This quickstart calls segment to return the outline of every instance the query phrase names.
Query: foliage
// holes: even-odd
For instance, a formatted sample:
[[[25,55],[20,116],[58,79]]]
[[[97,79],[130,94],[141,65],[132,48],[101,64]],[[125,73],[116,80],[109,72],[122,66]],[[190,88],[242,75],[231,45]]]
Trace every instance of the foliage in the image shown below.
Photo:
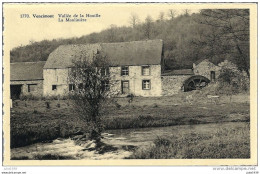
[[[73,66],[69,72],[69,81],[72,86],[73,84],[75,89],[70,94],[71,99],[73,100],[77,111],[84,121],[88,123],[88,127],[91,133],[90,138],[100,142],[101,134],[103,129],[103,125],[101,121],[101,111],[104,107],[105,102],[107,98],[114,94],[113,91],[113,82],[109,73],[109,64],[106,58],[98,54],[95,54],[93,60],[89,60],[83,54],[80,60],[75,61]]]
[[[249,46],[249,9],[217,9],[215,10],[202,10],[201,13],[202,17],[201,23],[206,24],[213,31],[206,35],[208,37],[204,40],[206,47],[209,47],[210,51],[211,57],[221,55],[227,58],[229,57],[237,66],[239,70],[247,72],[248,78],[250,75],[249,71],[250,67]]]
[[[247,75],[239,70],[238,70],[237,66],[232,63],[228,61],[225,61],[220,64],[219,63],[220,69],[220,74],[217,80],[218,82],[218,86],[217,91],[219,91],[219,93],[227,94],[228,95],[232,95],[236,94],[240,92],[248,91],[250,87],[249,86],[249,79]]]
[[[120,42],[150,39],[162,39],[164,42],[164,56],[167,61],[166,62],[167,69],[171,69],[192,68],[192,63],[197,60],[207,58],[215,63],[219,63],[226,59],[233,60],[235,64],[237,64],[239,69],[249,72],[249,39],[249,16],[248,10],[239,9],[235,10],[202,10],[202,12],[198,14],[189,14],[188,10],[185,10],[183,15],[176,16],[176,11],[170,9],[165,17],[163,14],[159,14],[159,20],[155,20],[148,16],[145,21],[140,21],[138,16],[136,14],[132,14],[129,22],[131,26],[118,27],[114,25],[110,26],[109,28],[98,33],[93,33],[78,38],[62,39],[55,40],[50,41],[44,40],[40,42],[31,42],[31,45],[22,46],[15,48],[11,51],[11,62],[47,60],[49,54],[60,45],[73,44],[82,44],[108,42]],[[218,20],[214,20],[215,15]],[[230,24],[232,24],[230,29]]]

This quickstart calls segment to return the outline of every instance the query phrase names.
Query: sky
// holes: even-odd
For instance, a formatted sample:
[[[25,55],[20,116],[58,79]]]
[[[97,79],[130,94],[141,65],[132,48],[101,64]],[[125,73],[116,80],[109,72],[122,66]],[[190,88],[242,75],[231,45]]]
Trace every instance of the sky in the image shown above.
[[[57,4],[51,3],[53,4],[20,4],[4,5],[4,32],[7,37],[11,49],[22,45],[26,45],[33,41],[40,41],[45,39],[49,40],[63,38],[79,37],[85,35],[95,32],[99,32],[111,26],[112,24],[118,26],[130,26],[129,19],[132,14],[136,14],[142,23],[149,14],[154,20],[158,19],[160,12],[165,12],[165,18],[168,18],[169,9],[174,9],[177,13],[177,15],[183,13],[183,9],[189,9],[191,13],[199,12],[200,7],[197,5],[188,6],[183,4],[171,4],[167,3],[155,4],[120,4],[116,3],[112,4],[95,4],[77,3],[79,4],[69,3]],[[87,21],[85,22],[58,22],[59,14],[65,14],[72,15],[76,14],[77,15],[82,14]],[[34,18],[32,14],[41,15],[54,15],[54,18]],[[99,14],[101,17],[91,18],[85,18],[85,14]],[[21,14],[29,14],[29,18],[22,17]]]

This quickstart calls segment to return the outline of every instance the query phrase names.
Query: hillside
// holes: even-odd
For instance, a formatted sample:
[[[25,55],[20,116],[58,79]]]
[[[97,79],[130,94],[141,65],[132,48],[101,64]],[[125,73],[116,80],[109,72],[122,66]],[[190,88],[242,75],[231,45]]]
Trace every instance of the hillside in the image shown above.
[[[39,61],[43,61],[47,60],[49,54],[60,45],[73,44],[83,44],[103,42],[107,43],[116,42],[132,41],[150,39],[162,39],[164,42],[164,56],[166,60],[167,69],[171,69],[190,68],[193,62],[197,60],[206,58],[211,59],[214,63],[218,63],[227,58],[237,64],[240,69],[248,71],[249,67],[249,17],[249,12],[246,10],[204,10],[197,14],[184,14],[174,18],[168,19],[161,18],[156,20],[152,19],[149,15],[146,20],[130,27],[119,27],[111,25],[111,27],[98,33],[94,33],[77,38],[46,40],[38,42],[33,42],[28,45],[15,48],[10,52],[11,62]],[[232,23],[232,30],[228,27],[230,23],[225,23],[225,18],[229,18]]]

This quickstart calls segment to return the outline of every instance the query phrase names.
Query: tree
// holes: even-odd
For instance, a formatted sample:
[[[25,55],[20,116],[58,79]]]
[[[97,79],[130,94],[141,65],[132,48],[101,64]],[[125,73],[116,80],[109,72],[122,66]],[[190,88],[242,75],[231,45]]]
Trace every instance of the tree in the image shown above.
[[[232,59],[237,65],[240,70],[244,70],[247,74],[249,78],[250,75],[249,70],[250,69],[249,42],[249,9],[218,9],[216,10],[201,10],[201,14],[204,18],[202,23],[212,27],[218,32],[218,38],[219,40],[225,48],[225,52],[231,55]]]
[[[151,38],[152,28],[152,23],[153,21],[151,16],[149,15],[148,15],[145,20],[144,27],[144,34],[147,39],[150,39]]]
[[[182,11],[184,12],[182,13],[186,16],[190,16],[189,15],[191,11],[192,10],[186,9]]]
[[[111,25],[110,26],[110,27],[107,31],[107,36],[106,40],[108,40],[108,42],[115,42],[116,40],[117,33],[116,35],[117,26],[113,24]]]
[[[160,22],[164,21],[164,12],[160,12],[159,17],[158,18]]]
[[[109,74],[109,64],[105,56],[101,56],[100,54],[95,54],[92,61],[88,60],[86,56],[82,53],[80,59],[73,62],[73,67],[69,71],[69,83],[75,90],[70,93],[70,96],[75,105],[77,111],[79,115],[87,124],[89,131],[90,135],[90,139],[96,140],[97,145],[101,139],[101,133],[103,130],[103,126],[101,118],[102,110],[104,110],[104,106],[107,100],[114,93],[111,93],[110,89],[113,83],[110,81],[111,77]]]
[[[140,22],[140,20],[137,14],[133,13],[132,13],[129,19],[129,22],[133,29],[134,27],[135,29],[136,25]]]
[[[230,103],[231,101],[232,95],[236,94],[240,92],[244,92],[249,90],[250,89],[249,86],[250,81],[246,74],[238,70],[237,66],[229,61],[225,60],[225,61],[220,63],[219,65],[220,69],[220,75],[219,75],[217,80],[218,84],[218,88],[217,89],[218,93],[225,94],[229,96],[230,96]]]
[[[176,15],[176,10],[170,9],[169,8],[168,16],[171,18],[169,19],[173,21]]]

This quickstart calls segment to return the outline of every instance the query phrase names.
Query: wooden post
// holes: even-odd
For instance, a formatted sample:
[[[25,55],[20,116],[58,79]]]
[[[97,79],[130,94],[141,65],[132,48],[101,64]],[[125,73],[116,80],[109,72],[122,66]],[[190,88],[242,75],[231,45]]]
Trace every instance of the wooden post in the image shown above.
[[[12,99],[10,99],[10,108],[14,107],[13,106],[12,103]]]

